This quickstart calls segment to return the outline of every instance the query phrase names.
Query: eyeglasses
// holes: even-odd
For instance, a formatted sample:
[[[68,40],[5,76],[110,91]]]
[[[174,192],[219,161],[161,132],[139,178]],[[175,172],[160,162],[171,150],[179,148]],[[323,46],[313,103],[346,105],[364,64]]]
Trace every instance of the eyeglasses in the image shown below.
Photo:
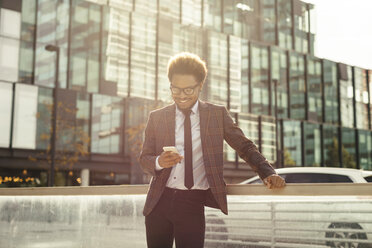
[[[190,95],[194,94],[195,88],[199,86],[201,84],[198,84],[192,87],[185,88],[181,88],[175,87],[171,85],[170,88],[172,93],[178,95],[179,93],[180,95],[183,90],[184,94],[189,95]]]

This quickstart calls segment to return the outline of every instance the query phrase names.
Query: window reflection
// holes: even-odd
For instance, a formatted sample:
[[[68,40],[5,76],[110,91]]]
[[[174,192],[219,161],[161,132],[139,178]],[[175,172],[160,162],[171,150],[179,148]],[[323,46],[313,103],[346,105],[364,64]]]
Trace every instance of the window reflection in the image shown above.
[[[245,136],[247,137],[256,144],[257,147],[259,144],[259,127],[258,116],[250,114],[240,114],[238,124],[239,122],[239,126],[242,130]],[[239,159],[240,162],[244,162],[245,161],[240,158]]]
[[[214,30],[219,32],[223,31],[221,29],[221,16],[222,0],[216,0],[218,1],[212,0],[204,0],[204,7],[203,5],[204,13],[204,22],[203,27]]]
[[[355,105],[356,117],[356,127],[362,129],[367,129],[369,128],[368,107],[369,109],[368,90],[368,86],[367,82],[366,71],[360,68],[354,67],[355,92],[355,101],[356,107]]]
[[[159,3],[159,13],[161,17],[165,17],[167,19],[171,20],[175,23],[179,23],[180,21],[180,0],[160,0]]]
[[[277,0],[278,8],[278,22],[279,42],[279,46],[286,49],[292,49],[292,16],[291,12],[292,8],[292,1],[284,0]]]
[[[298,121],[291,121],[287,120],[289,121],[283,121],[283,147],[284,165],[285,167],[296,166],[302,166],[302,156],[301,133],[301,123]]]
[[[252,100],[252,113],[257,114],[269,114],[269,64],[268,47],[266,46],[251,44],[251,78]]]
[[[229,89],[230,101],[230,111],[236,112],[240,112],[241,108],[241,60],[242,56],[241,51],[241,39],[233,36],[229,36],[229,83],[230,91]]]
[[[121,153],[122,147],[122,118],[123,113],[122,102],[122,98],[93,94],[92,119],[92,126],[91,149],[91,153],[116,154]]]
[[[364,130],[358,130],[358,139],[359,145],[358,143],[359,155],[359,165],[360,169],[368,170],[372,170],[372,136],[370,131]]]
[[[155,99],[155,78],[156,48],[156,22],[155,18],[148,17],[132,13],[132,28],[131,65],[130,96],[136,96],[148,99]]]
[[[241,43],[241,112],[246,113],[250,112],[249,111],[249,60],[249,44],[248,40],[242,38]]]
[[[340,167],[339,148],[339,130],[337,126],[329,125],[323,125],[323,138],[324,146],[323,144],[324,150],[323,149],[324,161],[324,165],[328,167]]]
[[[12,99],[13,85],[9,83],[0,82],[0,131],[1,129],[0,136],[0,147],[5,147],[5,148],[9,147],[10,141],[10,135],[11,119],[12,103]]]
[[[104,58],[103,66],[104,80],[101,84],[106,83],[100,88],[108,88],[111,86],[111,90],[106,90],[107,94],[113,95],[126,96],[128,95],[129,74],[129,38],[130,26],[129,13],[117,8],[106,8],[103,15],[104,22],[103,29],[105,34],[102,38],[102,47],[105,52],[103,56]]]
[[[262,12],[263,18],[262,17],[263,27],[263,40],[271,44],[276,44],[276,23],[275,4],[276,0],[263,0],[263,8]]]
[[[288,118],[288,98],[287,75],[287,52],[278,49],[272,48],[271,50],[271,73],[272,83],[271,90],[272,98],[271,105],[271,110],[272,115],[275,115],[275,108],[277,108],[277,118]],[[277,100],[276,98],[277,95]]]
[[[201,26],[201,19],[202,1],[200,0],[182,0],[181,2],[182,6],[182,10],[181,23],[185,25],[188,25]]]
[[[67,82],[67,68],[69,21],[70,16],[69,14],[70,0],[63,0],[56,2],[44,0],[39,0],[37,8],[38,10],[37,14],[36,39],[37,41],[35,55],[35,84],[50,87],[54,87],[55,81],[56,54],[45,50],[45,46],[48,44],[58,45],[60,48],[59,73],[59,86],[62,88],[66,88]]]
[[[307,85],[308,107],[308,119],[313,121],[322,122],[323,118],[323,112],[322,91],[321,68],[321,63],[320,59],[311,58],[309,57],[307,61]]]
[[[342,167],[347,168],[357,168],[356,159],[356,151],[355,134],[355,130],[350,128],[342,128],[341,134],[342,142]]]
[[[323,60],[323,77],[324,83],[325,115],[325,122],[331,123],[334,124],[338,124],[339,122],[338,111],[338,91],[337,74],[337,70],[336,63],[331,61],[325,60]]]
[[[69,79],[71,88],[81,88],[85,89],[89,92],[98,92],[99,86],[99,77],[100,73],[99,60],[99,53],[100,49],[99,44],[100,29],[102,20],[100,6],[96,4],[78,0],[72,0],[71,28],[70,63]]]
[[[346,65],[342,64],[338,64],[340,73],[340,100],[341,104],[340,108],[341,114],[341,122],[342,126],[349,127],[353,127],[354,125],[354,116],[353,103],[354,91],[352,79],[352,70],[351,66]]]
[[[321,162],[321,140],[320,129],[320,125],[316,124],[308,123],[304,122],[304,132],[305,160],[305,166],[320,166]]]
[[[294,21],[295,43],[295,50],[299,52],[306,53],[308,52],[308,44],[309,22],[309,11],[306,3],[298,1],[293,1],[294,7],[293,5],[294,17]]]
[[[214,103],[223,105],[227,106],[228,95],[227,74],[227,62],[228,64],[227,51],[228,48],[227,43],[227,36],[221,33],[217,33],[209,30],[208,35],[208,72],[209,76],[207,79],[208,81],[206,86],[208,87],[208,100]]]
[[[290,113],[290,117],[294,119],[298,119],[305,120],[305,91],[306,93],[305,84],[305,65],[304,56],[299,54],[292,53],[290,56]]]
[[[275,119],[271,117],[262,116],[261,123],[261,151],[262,153],[267,159],[270,163],[275,163],[277,159],[276,156],[276,132]]]
[[[223,12],[224,10],[224,33],[230,34],[244,38],[248,39],[257,40],[261,40],[262,33],[260,29],[260,7],[259,9],[260,4],[258,0],[234,0],[230,1],[224,1]]]

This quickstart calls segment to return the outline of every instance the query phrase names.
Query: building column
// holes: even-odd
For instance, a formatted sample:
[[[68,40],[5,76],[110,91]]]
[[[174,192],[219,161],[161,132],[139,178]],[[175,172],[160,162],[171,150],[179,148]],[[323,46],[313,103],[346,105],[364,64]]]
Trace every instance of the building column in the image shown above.
[[[82,169],[81,172],[81,186],[89,186],[89,171],[90,173],[89,169]]]

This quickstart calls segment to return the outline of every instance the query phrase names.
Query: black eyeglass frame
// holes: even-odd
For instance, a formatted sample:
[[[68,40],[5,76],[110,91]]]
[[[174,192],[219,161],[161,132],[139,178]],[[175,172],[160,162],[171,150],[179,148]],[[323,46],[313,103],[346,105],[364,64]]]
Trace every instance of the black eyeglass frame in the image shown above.
[[[196,85],[192,87],[182,88],[176,87],[171,85],[170,88],[170,89],[172,93],[173,94],[177,95],[181,94],[182,91],[185,95],[190,95],[194,94],[195,90],[196,87],[200,86],[200,83],[196,84]],[[190,90],[188,93],[187,90]]]

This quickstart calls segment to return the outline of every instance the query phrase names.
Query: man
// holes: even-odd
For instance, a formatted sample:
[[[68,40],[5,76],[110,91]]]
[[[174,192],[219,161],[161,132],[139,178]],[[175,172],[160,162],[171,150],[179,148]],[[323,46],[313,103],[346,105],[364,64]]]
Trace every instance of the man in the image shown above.
[[[196,55],[188,53],[181,53],[170,59],[168,66],[168,75],[172,97],[175,103],[150,113],[145,133],[145,138],[140,157],[140,162],[143,170],[153,176],[151,182],[143,212],[145,216],[147,243],[149,248],[171,248],[175,238],[176,248],[202,248],[204,244],[205,226],[204,205],[219,209],[227,215],[226,186],[223,179],[223,139],[238,152],[239,156],[244,159],[261,178],[269,188],[280,188],[285,186],[285,182],[280,176],[276,175],[274,170],[268,162],[259,152],[253,142],[246,138],[241,130],[233,121],[225,107],[203,102],[198,99],[206,78],[207,70],[204,62]],[[175,146],[177,151],[164,151],[163,147]]]

